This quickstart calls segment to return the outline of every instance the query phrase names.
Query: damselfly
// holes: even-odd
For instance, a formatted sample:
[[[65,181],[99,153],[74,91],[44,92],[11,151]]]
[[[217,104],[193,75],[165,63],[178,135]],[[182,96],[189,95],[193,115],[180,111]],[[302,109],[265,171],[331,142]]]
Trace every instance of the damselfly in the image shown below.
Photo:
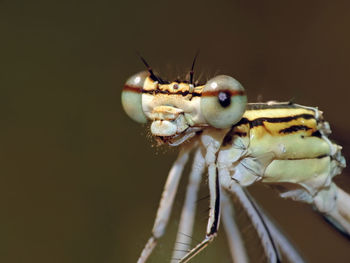
[[[127,114],[134,120],[141,123],[151,122],[150,131],[159,143],[180,147],[180,153],[170,171],[160,202],[151,236],[138,259],[139,263],[145,262],[155,247],[159,238],[164,234],[174,200],[180,178],[190,152],[194,152],[194,160],[190,176],[185,203],[180,221],[175,252],[179,262],[187,262],[209,244],[215,238],[221,219],[228,236],[233,262],[246,262],[247,260],[237,228],[231,216],[230,195],[234,195],[245,209],[257,231],[269,262],[277,262],[281,260],[280,251],[293,262],[302,262],[301,258],[291,245],[265,215],[248,193],[245,187],[258,182],[269,184],[280,192],[281,197],[309,203],[325,216],[331,223],[346,235],[350,235],[350,196],[335,185],[331,178],[340,173],[345,166],[345,160],[341,153],[341,147],[327,138],[331,132],[328,122],[324,121],[320,110],[314,107],[308,107],[289,102],[248,103],[244,88],[238,81],[231,77],[223,75],[217,76],[202,84],[194,83],[194,61],[187,81],[168,82],[156,75],[143,58],[141,58],[148,69],[129,78],[125,84],[122,94],[122,104]],[[194,210],[198,187],[205,169],[207,169],[210,198],[210,208],[206,234],[202,242],[191,249],[187,246],[186,235],[191,235],[194,222]]]

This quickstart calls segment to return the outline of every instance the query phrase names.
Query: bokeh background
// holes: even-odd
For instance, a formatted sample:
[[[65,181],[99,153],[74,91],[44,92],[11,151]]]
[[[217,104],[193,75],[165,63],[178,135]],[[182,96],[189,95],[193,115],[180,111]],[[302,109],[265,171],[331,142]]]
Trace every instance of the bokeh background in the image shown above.
[[[196,1],[65,1],[26,1],[0,0],[0,7],[0,246],[0,262],[8,263],[135,262],[150,233],[159,199],[167,173],[176,155],[176,149],[157,148],[145,128],[127,118],[121,107],[120,94],[124,81],[131,75],[144,69],[135,51],[140,51],[164,78],[184,74],[188,71],[196,50],[200,50],[196,71],[204,81],[218,73],[232,75],[246,87],[250,101],[278,100],[283,101],[292,99],[301,104],[316,106],[322,109],[333,130],[332,138],[344,146],[344,155],[350,159],[349,81],[350,75],[350,1],[248,1],[238,0]],[[349,262],[350,242],[333,229],[307,205],[281,199],[267,187],[258,185],[250,188],[255,197],[276,220],[295,243],[309,262]],[[166,237],[161,242],[150,262],[169,262],[186,181],[184,179]],[[217,240],[192,262],[229,262],[229,253],[222,230]],[[197,229],[194,238],[201,239],[204,233],[207,199],[198,211]],[[346,171],[335,180],[339,185],[350,192],[350,172]]]

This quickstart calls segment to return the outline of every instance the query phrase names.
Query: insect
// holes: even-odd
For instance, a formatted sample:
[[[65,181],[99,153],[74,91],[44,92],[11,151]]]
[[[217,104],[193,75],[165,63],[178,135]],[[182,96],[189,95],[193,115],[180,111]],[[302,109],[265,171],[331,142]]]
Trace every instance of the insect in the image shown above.
[[[282,197],[311,204],[331,222],[335,227],[346,235],[350,235],[350,196],[338,187],[331,179],[340,173],[345,166],[345,160],[341,153],[341,147],[327,138],[331,132],[328,122],[324,121],[321,111],[314,107],[308,107],[289,102],[247,103],[246,93],[242,85],[232,77],[224,75],[214,77],[203,84],[194,84],[194,59],[188,80],[168,82],[156,75],[146,61],[141,57],[148,70],[134,75],[127,80],[122,92],[122,105],[128,116],[139,123],[150,122],[150,132],[159,143],[179,147],[179,154],[169,173],[160,202],[151,236],[138,259],[138,263],[146,262],[156,245],[159,238],[163,236],[170,214],[181,175],[190,153],[194,151],[194,159],[185,202],[180,222],[175,252],[178,262],[187,262],[206,247],[216,237],[221,220],[228,235],[233,262],[247,262],[240,236],[231,214],[230,195],[234,195],[248,214],[261,240],[268,262],[281,262],[280,250],[293,262],[302,262],[301,258],[292,246],[273,224],[250,196],[245,187],[260,182],[270,185],[277,190]],[[199,184],[206,169],[210,196],[209,214],[205,238],[190,249],[187,235],[191,235],[194,222],[195,204]]]

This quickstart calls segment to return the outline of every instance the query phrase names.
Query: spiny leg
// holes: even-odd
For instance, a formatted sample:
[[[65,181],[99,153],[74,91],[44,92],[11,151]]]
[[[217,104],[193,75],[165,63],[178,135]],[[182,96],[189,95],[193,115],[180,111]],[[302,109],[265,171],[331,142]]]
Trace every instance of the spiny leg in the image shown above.
[[[282,251],[283,255],[285,255],[289,262],[296,263],[301,263],[305,262],[301,255],[299,253],[293,245],[287,238],[280,230],[270,219],[263,211],[259,209],[268,227],[268,228],[272,235],[274,240],[277,244],[281,251]]]
[[[152,231],[152,235],[149,239],[144,248],[137,262],[138,263],[144,263],[148,258],[157,244],[157,240],[164,234],[167,223],[169,218],[173,203],[181,176],[182,172],[187,161],[189,157],[189,153],[190,149],[182,148],[178,156],[169,173],[162,195],[158,209],[154,225]]]
[[[299,253],[293,245],[288,239],[273,222],[266,214],[264,211],[250,195],[246,190],[245,193],[254,204],[254,206],[258,209],[264,220],[272,236],[274,241],[275,241],[279,248],[287,258],[288,262],[297,263],[301,263],[305,262],[301,255]]]
[[[189,177],[189,183],[187,189],[184,205],[182,212],[177,236],[173,254],[172,259],[177,260],[181,258],[189,251],[190,247],[194,221],[195,217],[197,196],[198,190],[199,189],[202,177],[205,167],[205,161],[200,148],[198,148],[195,154],[193,162],[192,169],[191,173]]]
[[[216,166],[215,164],[211,164],[208,168],[208,174],[209,172],[208,180],[210,195],[210,205],[209,218],[207,228],[206,236],[203,241],[186,254],[180,261],[180,263],[184,263],[187,262],[206,247],[207,247],[209,243],[213,240],[216,235],[218,229],[220,218],[220,184]]]
[[[258,209],[250,198],[244,190],[240,185],[236,183],[232,183],[228,190],[230,192],[236,196],[240,202],[250,218],[261,240],[268,262],[273,263],[281,261],[277,248],[266,224],[263,218]]]
[[[249,262],[240,232],[238,227],[233,217],[234,213],[231,203],[229,199],[230,198],[225,191],[222,191],[222,202],[221,200],[222,207],[222,211],[221,213],[223,225],[226,233],[231,254],[232,259],[234,263],[245,263]]]

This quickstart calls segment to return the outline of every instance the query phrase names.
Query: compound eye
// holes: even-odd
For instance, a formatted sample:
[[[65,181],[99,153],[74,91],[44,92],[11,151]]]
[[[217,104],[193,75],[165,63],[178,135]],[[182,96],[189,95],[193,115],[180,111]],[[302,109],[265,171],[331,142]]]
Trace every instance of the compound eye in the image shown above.
[[[200,105],[202,114],[209,124],[216,128],[227,128],[233,125],[239,121],[242,117],[245,111],[247,100],[243,86],[239,82],[233,78],[229,76],[224,75],[220,75],[215,77],[211,79],[206,83],[202,92],[201,100]]]
[[[149,75],[148,71],[144,71],[136,74],[130,77],[126,82],[123,89],[121,97],[122,106],[129,117],[137,122],[142,123],[146,123],[147,119],[143,111],[142,106],[142,90],[145,80]]]

